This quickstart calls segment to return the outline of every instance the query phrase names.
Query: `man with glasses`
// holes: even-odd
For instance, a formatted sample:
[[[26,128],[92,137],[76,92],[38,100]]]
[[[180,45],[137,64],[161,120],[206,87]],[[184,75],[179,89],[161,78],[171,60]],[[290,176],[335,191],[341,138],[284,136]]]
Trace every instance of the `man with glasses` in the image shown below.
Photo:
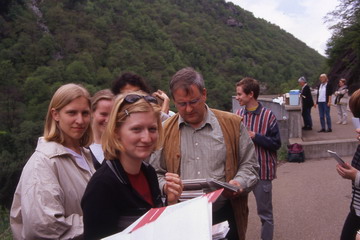
[[[179,70],[172,78],[170,84],[170,91],[178,113],[164,123],[164,144],[162,150],[155,152],[151,157],[150,162],[156,169],[159,179],[160,189],[164,188],[165,183],[164,176],[166,172],[170,172],[180,174],[182,180],[193,179],[212,178],[238,186],[241,190],[229,198],[221,197],[213,206],[213,224],[228,220],[230,229],[226,239],[245,239],[248,214],[247,200],[248,194],[258,181],[258,165],[255,153],[255,149],[246,129],[242,123],[242,118],[231,113],[209,108],[206,104],[207,94],[202,76],[190,67]]]

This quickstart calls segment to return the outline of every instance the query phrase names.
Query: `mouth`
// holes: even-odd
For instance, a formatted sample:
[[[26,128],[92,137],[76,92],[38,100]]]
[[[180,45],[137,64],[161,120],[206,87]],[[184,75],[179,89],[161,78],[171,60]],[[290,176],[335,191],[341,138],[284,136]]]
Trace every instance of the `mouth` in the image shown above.
[[[73,130],[80,132],[80,131],[84,131],[86,129],[82,127],[74,127]]]

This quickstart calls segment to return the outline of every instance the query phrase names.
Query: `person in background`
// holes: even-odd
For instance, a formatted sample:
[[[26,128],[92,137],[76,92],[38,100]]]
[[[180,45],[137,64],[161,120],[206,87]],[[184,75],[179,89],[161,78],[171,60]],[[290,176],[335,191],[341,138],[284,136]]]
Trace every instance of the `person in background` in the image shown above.
[[[348,98],[347,94],[348,92],[348,88],[346,84],[346,79],[344,78],[339,79],[338,88],[335,92],[334,95],[336,96],[335,98],[335,102],[334,102],[337,108],[338,118],[337,124],[341,124],[346,125],[347,123],[347,104]]]
[[[352,184],[352,199],[350,205],[350,211],[345,221],[342,231],[341,236],[341,240],[355,239],[357,232],[360,228],[360,145],[358,145],[357,149],[353,158],[351,164],[345,162],[343,166],[339,164],[336,167],[337,172],[342,178],[351,180]],[[360,118],[360,89],[352,94],[349,102],[349,106],[355,118]],[[357,140],[360,140],[360,129],[357,127],[356,131],[359,135]]]
[[[100,167],[104,159],[104,156],[101,143],[101,137],[103,133],[108,122],[109,116],[112,108],[114,96],[109,89],[104,89],[95,93],[91,100],[91,106],[92,118],[91,125],[94,135],[94,142],[89,146],[92,156],[94,166],[96,170]]]
[[[317,132],[332,132],[331,123],[330,111],[331,101],[332,90],[330,85],[328,84],[328,80],[327,75],[323,73],[319,76],[320,84],[318,87],[318,91],[317,94],[316,103],[314,107],[318,106],[321,126],[321,129]],[[325,120],[326,118],[326,123],[328,128],[326,130]]]
[[[112,93],[115,95],[123,93],[134,92],[138,91],[140,90],[149,94],[150,94],[150,90],[145,81],[142,77],[136,74],[129,72],[125,72],[117,78],[115,79],[111,88]]]
[[[279,129],[276,118],[272,111],[262,106],[260,102],[257,101],[260,91],[260,87],[258,81],[252,78],[246,77],[238,82],[236,85],[236,101],[238,99],[240,106],[246,106],[240,109],[235,113],[240,116],[241,116],[251,138],[255,145],[255,150],[260,168],[259,174],[260,180],[255,187],[253,191],[257,205],[257,211],[262,224],[261,233],[261,240],[269,240],[273,239],[274,227],[274,222],[272,202],[272,180],[276,178],[277,151],[281,146],[281,142]]]
[[[136,74],[129,72],[127,72],[116,78],[111,89],[114,95],[132,92],[135,92],[140,90],[149,94],[150,94],[150,90],[145,81],[142,77]],[[168,118],[169,118],[169,113],[170,99],[169,98],[164,91],[160,90],[158,90],[152,94],[153,96],[158,98],[159,100],[159,104],[161,107],[161,120],[164,121]],[[173,112],[170,112],[171,116]]]
[[[304,125],[303,130],[312,130],[312,126],[311,109],[314,105],[314,103],[311,92],[310,88],[307,83],[306,78],[302,76],[298,80],[298,82],[301,87],[300,97],[302,101],[302,114]]]
[[[164,206],[160,191],[156,173],[153,167],[144,161],[155,150],[161,146],[163,137],[162,132],[162,125],[160,119],[160,108],[155,97],[137,92],[137,94],[130,93],[118,96],[115,101],[109,120],[102,138],[103,149],[106,160],[93,176],[88,184],[81,203],[84,214],[84,239],[99,239],[113,234],[122,231],[151,208]],[[166,197],[168,205],[176,203],[182,192],[182,183],[178,175],[169,173],[166,177]]]
[[[248,194],[258,181],[258,165],[255,154],[255,149],[246,129],[242,123],[241,117],[231,113],[209,108],[205,103],[207,96],[203,77],[191,67],[180,69],[172,78],[170,84],[170,90],[178,113],[164,122],[165,141],[162,149],[151,155],[150,162],[157,171],[160,185],[160,189],[164,190],[166,185],[164,177],[170,172],[180,174],[182,179],[213,178],[220,181],[227,182],[242,189],[230,198],[220,197],[213,206],[213,224],[219,223],[228,220],[230,229],[226,239],[245,239],[248,216]]]
[[[92,163],[90,153],[85,147],[92,143],[92,130],[90,126],[90,96],[87,90],[80,85],[72,84],[67,84],[60,87],[53,96],[49,105],[44,128],[44,136],[39,138],[37,148],[24,167],[15,193],[10,213],[10,223],[14,239],[70,239],[81,238],[83,234],[83,214],[80,203],[87,184],[95,170]]]

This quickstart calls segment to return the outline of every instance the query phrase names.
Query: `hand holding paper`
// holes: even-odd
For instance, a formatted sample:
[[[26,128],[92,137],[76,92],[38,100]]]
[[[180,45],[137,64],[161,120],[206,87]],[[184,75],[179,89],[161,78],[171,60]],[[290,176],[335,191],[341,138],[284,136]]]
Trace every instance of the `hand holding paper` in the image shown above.
[[[230,179],[229,184],[239,187],[239,190],[236,192],[232,192],[231,195],[232,193],[232,197],[234,197],[238,196],[244,192],[244,190],[239,182],[235,180],[231,180]]]

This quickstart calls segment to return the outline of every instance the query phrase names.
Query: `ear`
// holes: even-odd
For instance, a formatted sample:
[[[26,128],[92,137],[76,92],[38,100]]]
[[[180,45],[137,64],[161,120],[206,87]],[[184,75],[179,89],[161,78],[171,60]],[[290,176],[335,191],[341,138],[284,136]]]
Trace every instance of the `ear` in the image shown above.
[[[252,90],[248,95],[249,97],[254,98],[254,92]]]
[[[60,121],[59,120],[60,116],[59,118],[59,113],[56,109],[52,108],[51,111],[52,118],[56,121]]]
[[[207,91],[205,87],[202,91],[202,96],[204,99],[204,103],[206,101],[207,97]]]

